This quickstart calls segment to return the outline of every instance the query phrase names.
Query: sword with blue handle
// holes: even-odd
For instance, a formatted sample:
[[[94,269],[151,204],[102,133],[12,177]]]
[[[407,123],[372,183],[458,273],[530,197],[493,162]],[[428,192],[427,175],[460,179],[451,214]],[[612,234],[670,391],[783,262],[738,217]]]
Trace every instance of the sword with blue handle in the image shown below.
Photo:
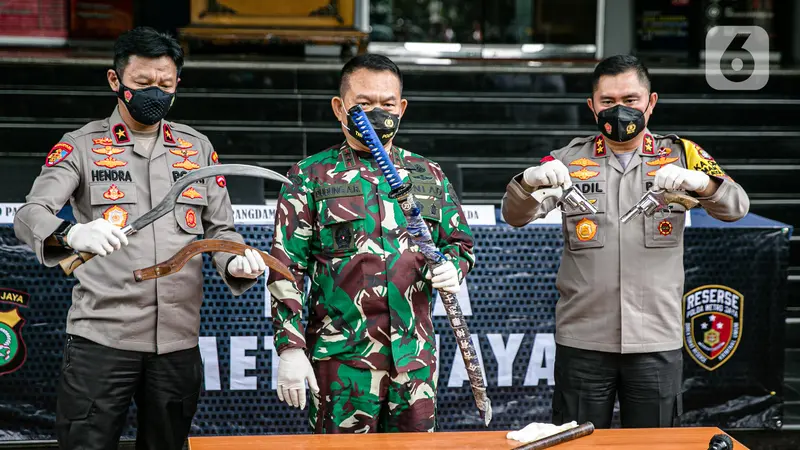
[[[384,148],[360,105],[356,105],[348,111],[352,118],[357,130],[364,136],[364,140],[387,181],[391,189],[389,196],[397,201],[402,210],[407,222],[407,230],[411,237],[411,241],[418,246],[430,269],[449,262],[445,255],[440,252],[433,241],[429,230],[421,215],[421,208],[411,191],[412,187],[410,182],[404,183],[392,161]],[[445,307],[449,321],[465,364],[474,398],[481,417],[488,426],[492,416],[491,402],[486,393],[486,386],[479,360],[471,339],[470,333],[455,295],[439,289],[439,294]]]

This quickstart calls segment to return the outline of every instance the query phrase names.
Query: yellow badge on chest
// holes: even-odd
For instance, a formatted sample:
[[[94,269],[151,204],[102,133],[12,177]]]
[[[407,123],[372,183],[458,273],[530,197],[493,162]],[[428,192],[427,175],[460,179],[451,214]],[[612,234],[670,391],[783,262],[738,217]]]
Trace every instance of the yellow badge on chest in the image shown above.
[[[576,225],[576,235],[580,241],[588,241],[594,238],[597,232],[597,224],[593,220],[586,218],[582,218]]]

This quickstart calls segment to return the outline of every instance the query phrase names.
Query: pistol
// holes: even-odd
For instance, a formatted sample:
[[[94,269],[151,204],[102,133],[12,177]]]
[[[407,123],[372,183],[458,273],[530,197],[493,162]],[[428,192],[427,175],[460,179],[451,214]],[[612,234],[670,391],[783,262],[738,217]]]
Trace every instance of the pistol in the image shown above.
[[[621,218],[622,223],[627,223],[637,217],[641,214],[645,214],[646,217],[651,217],[658,211],[670,209],[669,204],[677,204],[681,205],[688,211],[699,204],[698,200],[688,195],[677,192],[660,189],[646,192],[640,200],[625,214]]]
[[[596,208],[574,185],[565,190],[561,187],[550,187],[538,189],[531,194],[540,204],[545,199],[551,197],[558,197],[558,204],[565,204],[572,208],[577,209],[583,212],[589,212],[594,215],[598,212]]]

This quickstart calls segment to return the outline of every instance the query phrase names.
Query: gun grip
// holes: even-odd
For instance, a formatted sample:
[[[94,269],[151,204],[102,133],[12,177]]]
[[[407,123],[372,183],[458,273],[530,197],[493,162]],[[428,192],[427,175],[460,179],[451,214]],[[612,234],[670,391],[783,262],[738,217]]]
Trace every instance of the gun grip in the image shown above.
[[[560,199],[563,193],[563,189],[560,187],[547,187],[538,189],[532,192],[532,197],[541,203],[547,198],[552,197],[556,197]]]
[[[95,254],[83,252],[79,252],[72,255],[60,261],[59,264],[62,269],[66,275],[70,275],[80,266],[84,263],[87,262],[95,256]]]
[[[689,210],[693,208],[699,204],[699,201],[695,198],[688,195],[675,192],[664,192],[664,198],[667,204],[678,204],[682,206],[687,210]]]

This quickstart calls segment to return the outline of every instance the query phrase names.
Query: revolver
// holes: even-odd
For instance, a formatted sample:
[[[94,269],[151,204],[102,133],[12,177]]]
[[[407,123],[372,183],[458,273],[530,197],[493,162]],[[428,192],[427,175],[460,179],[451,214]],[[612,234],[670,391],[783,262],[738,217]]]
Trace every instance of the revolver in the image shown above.
[[[574,185],[565,190],[561,187],[551,187],[538,189],[531,194],[535,199],[541,203],[545,199],[551,197],[559,197],[558,204],[565,204],[573,208],[578,209],[583,212],[589,212],[593,215],[597,213],[596,207],[586,199],[586,198]]]
[[[652,217],[657,211],[670,210],[670,204],[677,204],[681,205],[688,211],[699,204],[698,200],[688,195],[677,192],[660,189],[649,191],[625,214],[621,218],[622,223],[627,223],[644,213],[646,217]]]

